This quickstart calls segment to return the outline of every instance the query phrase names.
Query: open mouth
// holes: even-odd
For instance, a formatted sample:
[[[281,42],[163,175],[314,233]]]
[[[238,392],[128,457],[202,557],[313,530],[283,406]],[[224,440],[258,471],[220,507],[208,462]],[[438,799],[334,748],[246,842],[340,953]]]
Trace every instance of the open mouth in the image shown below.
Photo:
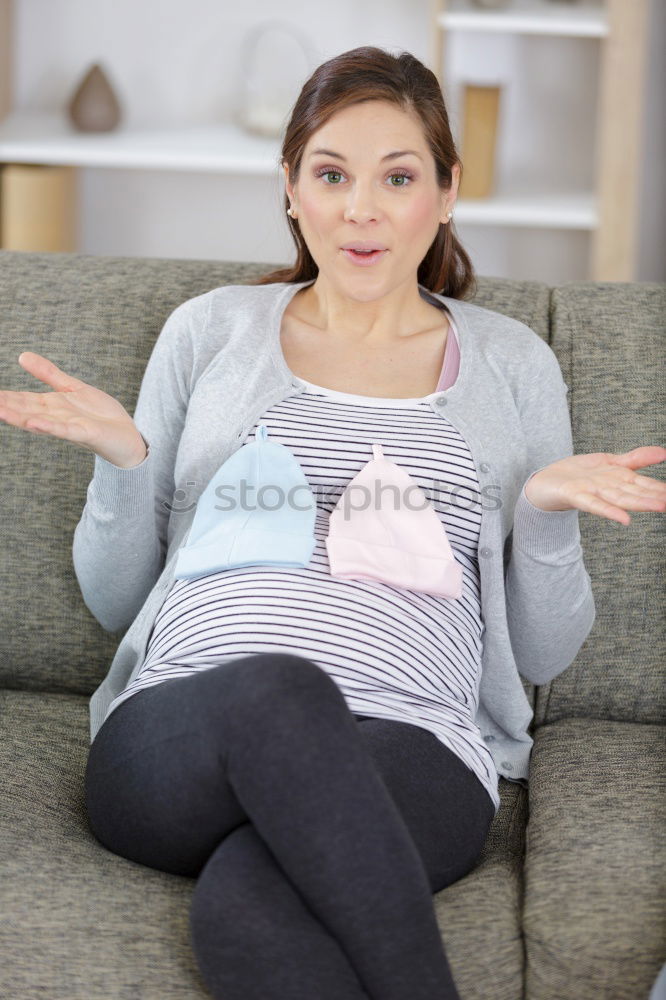
[[[356,263],[367,265],[373,263],[382,257],[388,252],[385,250],[374,250],[370,251],[350,250],[343,250],[347,257]]]

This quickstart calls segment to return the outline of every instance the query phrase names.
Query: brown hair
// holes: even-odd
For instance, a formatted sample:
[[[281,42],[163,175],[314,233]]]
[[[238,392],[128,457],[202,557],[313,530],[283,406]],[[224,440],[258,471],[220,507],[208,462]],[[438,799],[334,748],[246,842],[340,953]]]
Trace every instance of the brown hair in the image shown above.
[[[434,73],[410,53],[404,51],[395,56],[378,47],[362,46],[336,56],[319,66],[305,83],[295,103],[283,140],[280,162],[288,164],[290,181],[294,185],[298,180],[304,148],[310,136],[321,127],[338,111],[355,104],[372,100],[385,100],[419,116],[426,139],[435,161],[438,184],[447,191],[452,183],[452,167],[457,163],[462,167],[453,142],[448,115],[440,85]],[[428,290],[459,299],[473,296],[476,290],[476,281],[471,260],[456,236],[451,222],[440,225],[437,235],[418,268],[417,281]],[[295,265],[277,269],[247,283],[257,285],[279,282],[306,282],[317,278],[318,268],[302,236],[298,222],[286,215],[297,250]],[[285,211],[290,205],[285,191]]]

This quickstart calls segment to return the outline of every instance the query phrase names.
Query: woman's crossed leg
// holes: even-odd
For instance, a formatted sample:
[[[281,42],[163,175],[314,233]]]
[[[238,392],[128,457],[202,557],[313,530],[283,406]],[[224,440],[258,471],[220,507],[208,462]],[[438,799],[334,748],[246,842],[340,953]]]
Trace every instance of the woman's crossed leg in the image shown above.
[[[352,715],[337,684],[311,660],[292,654],[268,653],[245,656],[140,691],[119,705],[101,727],[91,747],[86,770],[86,803],[91,829],[99,841],[114,853],[157,869],[197,878],[190,915],[192,944],[203,979],[213,996],[222,1000],[311,1000],[444,1000],[458,998],[436,919],[431,895],[470,872],[481,852],[495,811],[491,798],[471,770],[432,734],[416,725]]]

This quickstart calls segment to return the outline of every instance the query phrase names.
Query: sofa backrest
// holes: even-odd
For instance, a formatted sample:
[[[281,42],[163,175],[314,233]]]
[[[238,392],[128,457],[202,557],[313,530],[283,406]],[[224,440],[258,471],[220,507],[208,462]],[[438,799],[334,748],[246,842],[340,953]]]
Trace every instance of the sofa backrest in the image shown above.
[[[132,414],[151,349],[168,315],[182,302],[219,285],[244,282],[269,267],[210,261],[97,257],[89,255],[0,251],[0,388],[32,392],[51,391],[18,364],[18,355],[28,349],[45,356],[65,371],[111,394]],[[70,554],[74,530],[85,504],[87,487],[93,475],[94,457],[90,451],[50,436],[31,433],[0,422],[0,472],[3,489],[0,501],[0,544],[3,552],[0,579],[0,687],[91,694],[105,676],[122,634],[105,632],[83,603]]]
[[[266,264],[0,251],[0,307],[1,313],[0,388],[36,392],[51,390],[22,369],[17,360],[24,349],[46,356],[65,371],[110,393],[133,414],[142,375],[153,345],[168,315],[180,302],[224,284],[242,284],[278,265]],[[90,695],[105,676],[123,632],[106,633],[84,605],[72,565],[71,544],[94,469],[92,452],[49,436],[29,433],[0,422],[0,471],[3,485],[0,526],[3,571],[0,575],[0,687]],[[623,451],[642,443],[660,443],[656,377],[664,291],[661,286],[573,284],[551,290],[540,282],[479,277],[475,303],[520,319],[553,345],[568,385],[576,451]],[[575,664],[555,681],[541,715],[543,722],[565,713],[653,720],[662,690],[658,677],[659,607],[659,515],[633,514],[629,529],[585,513],[580,516],[583,544],[597,602],[597,622]]]
[[[666,521],[663,513],[629,511],[629,526],[585,512],[579,515],[582,546],[595,597],[596,617],[593,629],[570,668],[545,689],[539,689],[534,725],[575,716],[653,724],[666,722],[664,545]],[[665,367],[666,285],[657,283],[570,282],[551,290],[550,344],[557,355],[569,392],[575,453],[611,452],[618,455],[643,445],[666,445]],[[643,475],[666,481],[666,466],[662,464],[637,470]]]

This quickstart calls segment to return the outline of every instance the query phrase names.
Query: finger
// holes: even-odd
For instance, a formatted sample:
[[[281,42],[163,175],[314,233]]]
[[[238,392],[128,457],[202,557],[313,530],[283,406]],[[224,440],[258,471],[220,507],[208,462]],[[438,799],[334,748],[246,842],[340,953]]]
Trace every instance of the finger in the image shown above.
[[[0,391],[0,412],[11,414],[15,417],[30,415],[31,410],[37,417],[36,408],[43,407],[47,397],[53,396],[49,393],[19,392]]]
[[[603,490],[603,496],[626,509],[637,511],[666,511],[666,498],[631,492],[626,487],[619,487],[615,488],[608,488]]]
[[[12,416],[0,409],[0,420],[12,426],[32,432],[45,433],[53,433],[53,423],[44,418],[38,417],[19,418]]]
[[[635,496],[643,496],[658,499],[666,499],[666,484],[659,481],[650,479],[646,477],[637,476],[631,481],[608,487],[610,489],[622,489]]]
[[[70,418],[65,421],[61,421],[40,415],[33,415],[23,416],[9,412],[6,408],[0,407],[0,419],[13,426],[34,433],[46,434],[66,440],[85,445],[88,439],[88,435],[84,427],[75,420]]]
[[[631,520],[630,516],[622,509],[611,503],[607,502],[600,497],[587,493],[575,495],[573,501],[578,509],[602,516],[626,525],[630,524]]]
[[[633,479],[633,483],[641,486],[652,491],[666,495],[666,482],[656,479],[638,474]]]
[[[0,418],[13,425],[20,427],[25,425],[26,420],[32,419],[51,418],[52,412],[49,417],[43,413],[45,406],[53,400],[53,393],[36,393],[27,392],[11,394],[11,405],[2,398],[0,393]]]
[[[620,465],[630,468],[640,468],[654,464],[658,464],[666,460],[666,449],[660,446],[654,445],[648,445],[644,446],[640,446],[628,452],[620,454],[610,454],[609,459],[612,464]]]
[[[0,400],[0,419],[9,424],[20,427],[24,425],[26,418],[26,414],[21,412],[16,407],[21,405],[21,399],[14,398],[12,408]]]
[[[69,375],[48,359],[32,351],[23,351],[18,358],[19,364],[34,376],[57,390],[65,392],[83,387],[85,383],[73,376]]]
[[[40,418],[38,419],[32,419],[26,422],[25,429],[32,432],[41,433],[60,438],[65,438],[69,439],[70,435],[66,432],[62,425]]]

